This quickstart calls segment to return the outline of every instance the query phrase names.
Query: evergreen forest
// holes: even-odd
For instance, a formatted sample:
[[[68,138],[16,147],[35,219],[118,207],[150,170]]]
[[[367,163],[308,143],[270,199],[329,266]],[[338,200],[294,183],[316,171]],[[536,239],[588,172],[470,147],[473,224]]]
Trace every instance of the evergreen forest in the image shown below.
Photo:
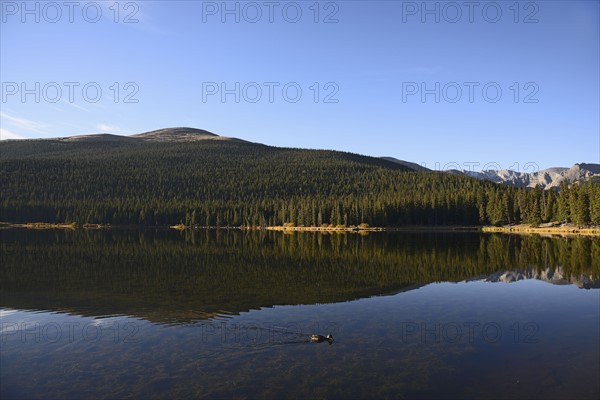
[[[560,191],[516,188],[443,172],[416,172],[405,166],[382,159],[337,151],[278,148],[234,139],[226,140],[165,141],[97,134],[88,138],[6,141],[0,144],[0,169],[1,185],[0,220],[6,222],[93,223],[152,226],[179,224],[191,226],[229,227],[300,226],[349,226],[396,227],[410,225],[498,225],[524,223],[535,225],[551,221],[569,222],[580,225],[600,224],[600,185],[592,182],[561,186]]]

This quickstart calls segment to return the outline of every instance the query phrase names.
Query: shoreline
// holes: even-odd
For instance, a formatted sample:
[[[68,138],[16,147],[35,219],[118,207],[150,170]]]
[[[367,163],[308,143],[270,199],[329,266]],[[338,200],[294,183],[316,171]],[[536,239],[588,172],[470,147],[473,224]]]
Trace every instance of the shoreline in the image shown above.
[[[75,223],[45,223],[41,222],[27,223],[18,223],[0,222],[0,229],[9,229],[13,228],[22,229],[41,230],[52,229],[63,229],[74,230],[78,228],[78,225]]]
[[[487,226],[482,227],[482,232],[491,233],[518,234],[522,235],[525,234],[554,235],[585,236],[600,236],[600,226],[587,227],[569,226],[571,225],[563,226],[545,226],[533,227],[529,225],[521,224],[523,225],[503,226],[499,227]]]
[[[372,232],[480,232],[483,227],[475,226],[415,226],[393,227],[360,227],[354,226],[346,227],[342,226],[330,227],[302,226],[297,227],[281,226],[269,226],[264,228],[265,230],[285,232],[336,232],[349,233]]]
[[[600,226],[579,227],[574,225],[558,225],[554,223],[544,224],[538,227],[532,227],[526,224],[499,227],[491,226],[412,226],[390,227],[346,226],[277,226],[255,227],[240,226],[234,227],[200,226],[187,226],[182,224],[158,226],[131,225],[93,224],[88,223],[80,225],[76,223],[46,223],[42,222],[20,223],[0,222],[0,229],[22,229],[37,230],[60,229],[73,230],[82,229],[86,230],[141,229],[171,229],[183,231],[190,230],[210,230],[214,229],[235,230],[275,231],[284,233],[301,232],[348,233],[367,234],[373,232],[468,232],[514,234],[530,234],[567,236],[600,236]]]

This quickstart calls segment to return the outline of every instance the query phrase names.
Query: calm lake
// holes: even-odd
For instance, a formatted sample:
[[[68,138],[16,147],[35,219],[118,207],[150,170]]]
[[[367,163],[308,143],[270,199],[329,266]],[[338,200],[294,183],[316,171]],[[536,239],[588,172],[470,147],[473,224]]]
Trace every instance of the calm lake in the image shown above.
[[[341,234],[220,231],[183,232],[162,230],[59,231],[0,230],[1,341],[0,394],[2,398],[325,398],[565,398],[596,399],[600,397],[600,238],[554,238],[467,233],[405,233]],[[333,335],[334,342],[310,343],[310,334]]]

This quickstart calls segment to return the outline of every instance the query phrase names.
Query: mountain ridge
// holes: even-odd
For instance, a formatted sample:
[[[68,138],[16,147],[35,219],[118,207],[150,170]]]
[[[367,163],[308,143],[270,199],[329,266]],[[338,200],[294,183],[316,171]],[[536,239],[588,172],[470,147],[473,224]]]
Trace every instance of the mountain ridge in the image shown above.
[[[539,185],[544,189],[557,189],[563,181],[568,184],[591,179],[600,180],[600,164],[581,162],[569,167],[552,167],[532,172],[523,172],[506,169],[476,171],[455,169],[443,171],[451,174],[467,176],[481,180],[486,180],[519,188],[533,188]],[[48,141],[100,143],[112,144],[146,142],[157,142],[168,143],[206,141],[226,141],[262,145],[272,147],[266,144],[252,142],[238,138],[218,135],[207,130],[189,127],[169,127],[131,135],[119,135],[107,133],[102,133],[51,138],[29,139],[11,139],[6,142]],[[361,156],[379,159],[402,166],[416,172],[433,172],[432,170],[414,162],[399,159],[389,156],[378,157],[360,154]],[[314,149],[301,149],[305,150],[320,150]]]
[[[535,188],[537,185],[544,189],[554,189],[559,187],[562,183],[571,184],[587,180],[600,175],[600,164],[584,163],[577,163],[570,167],[553,167],[532,172],[522,172],[504,169],[498,170],[485,170],[480,172],[463,170],[451,170],[447,172],[469,176],[479,179],[489,180],[493,182],[506,184],[515,187]]]
[[[165,128],[138,134],[131,135],[128,137],[138,139],[167,142],[184,142],[202,140],[222,140],[229,141],[227,140],[247,142],[241,139],[223,136],[218,135],[209,131],[201,129],[186,127],[176,127],[174,128]]]
[[[83,137],[0,142],[0,178],[0,214],[3,221],[17,223],[41,222],[56,223],[70,222],[156,226],[215,226],[265,228],[278,226],[343,227],[366,225],[374,227],[457,225],[461,226],[517,224],[526,223],[537,225],[554,221],[572,222],[579,225],[600,224],[600,186],[592,182],[543,195],[541,191],[514,188],[465,175],[428,171],[417,172],[409,164],[342,151],[284,148],[232,139],[223,139],[207,131],[184,128],[169,128],[133,136],[102,134]]]
[[[571,275],[566,273],[562,267],[548,268],[541,270],[532,268],[524,269],[517,268],[513,270],[498,271],[483,278],[483,282],[489,282],[496,283],[500,282],[505,283],[511,283],[524,280],[537,280],[555,285],[574,285],[581,289],[595,289],[600,288],[600,279],[595,279],[592,275],[581,274]],[[471,281],[478,280],[473,278]]]
[[[539,185],[542,189],[557,189],[563,181],[569,185],[575,182],[585,181],[591,179],[600,179],[600,164],[588,163],[577,163],[570,167],[552,167],[532,172],[521,172],[507,169],[474,171],[470,170],[464,170],[451,169],[442,171],[450,174],[467,176],[481,180],[486,180],[501,184],[519,188],[534,188]],[[392,157],[380,157],[380,158],[406,166],[413,169],[418,172],[430,172],[431,170],[421,165],[408,161],[402,160]]]
[[[121,135],[103,132],[99,133],[48,138],[18,139],[9,139],[5,142],[49,141],[56,141],[77,142],[81,141],[92,142],[106,142],[131,141],[135,140],[142,141],[179,142],[184,142],[202,140],[228,140],[246,142],[245,140],[236,138],[218,135],[206,130],[188,127],[174,127],[170,128],[164,128],[136,134],[128,135]]]

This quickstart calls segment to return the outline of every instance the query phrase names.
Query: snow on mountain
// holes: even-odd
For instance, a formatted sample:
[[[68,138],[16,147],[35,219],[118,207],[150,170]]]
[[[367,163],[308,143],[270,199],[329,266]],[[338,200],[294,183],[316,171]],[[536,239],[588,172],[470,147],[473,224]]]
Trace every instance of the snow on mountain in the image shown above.
[[[535,279],[557,285],[566,285],[571,284],[575,285],[579,288],[587,289],[600,288],[600,280],[592,276],[582,275],[567,275],[561,267],[554,269],[549,268],[539,271],[531,269],[523,270],[501,271],[488,276],[483,279],[486,282],[499,282],[508,283],[530,279]]]
[[[464,174],[479,179],[486,179],[498,183],[502,183],[517,187],[535,187],[538,185],[545,189],[557,188],[561,182],[565,181],[569,184],[578,181],[583,181],[596,176],[600,176],[600,164],[590,164],[583,163],[576,164],[569,168],[559,167],[555,167],[533,172],[521,172],[503,169],[499,170],[487,170],[479,172],[464,170],[452,170],[447,172],[458,174]]]

